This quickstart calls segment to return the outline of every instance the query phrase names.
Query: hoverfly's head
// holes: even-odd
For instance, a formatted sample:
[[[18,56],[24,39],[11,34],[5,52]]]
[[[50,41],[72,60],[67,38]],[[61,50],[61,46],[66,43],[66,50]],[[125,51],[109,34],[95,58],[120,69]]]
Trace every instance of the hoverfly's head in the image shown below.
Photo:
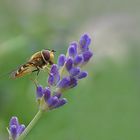
[[[46,63],[49,62],[51,64],[55,63],[54,62],[54,52],[56,51],[52,50],[50,50],[46,49],[42,51],[43,58]]]

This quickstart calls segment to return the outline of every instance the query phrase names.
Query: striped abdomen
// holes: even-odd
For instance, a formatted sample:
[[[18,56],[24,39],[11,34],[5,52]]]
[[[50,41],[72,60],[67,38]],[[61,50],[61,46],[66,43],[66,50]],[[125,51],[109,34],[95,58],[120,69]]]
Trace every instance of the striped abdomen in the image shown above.
[[[37,68],[32,65],[28,63],[26,64],[25,64],[18,68],[16,71],[12,72],[11,76],[12,78],[16,78],[21,77],[28,73],[32,73],[31,72]]]

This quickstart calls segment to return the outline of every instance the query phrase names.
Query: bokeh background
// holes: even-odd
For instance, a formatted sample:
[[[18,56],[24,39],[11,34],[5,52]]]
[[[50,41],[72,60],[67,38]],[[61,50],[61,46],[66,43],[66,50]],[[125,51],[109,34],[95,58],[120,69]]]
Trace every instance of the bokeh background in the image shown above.
[[[79,83],[78,87],[67,92],[64,96],[69,100],[68,104],[61,108],[45,114],[27,137],[26,140],[95,140],[136,140],[140,139],[140,54],[140,7],[139,9],[140,4],[139,0],[101,0],[29,0],[0,0],[0,140],[8,140],[8,134],[6,128],[11,117],[16,115],[21,123],[23,123],[27,126],[38,110],[37,104],[35,101],[35,87],[29,78],[35,78],[34,74],[25,76],[25,77],[14,80],[9,78],[9,73],[23,63],[35,52],[45,48],[54,49],[56,50],[56,58],[61,53],[65,53],[69,43],[75,40],[78,41],[80,37],[83,33],[87,33],[91,36],[92,40],[91,48],[94,52],[94,57],[86,67],[89,73],[89,77]],[[45,86],[46,85],[47,73],[42,71],[38,77],[38,81]]]

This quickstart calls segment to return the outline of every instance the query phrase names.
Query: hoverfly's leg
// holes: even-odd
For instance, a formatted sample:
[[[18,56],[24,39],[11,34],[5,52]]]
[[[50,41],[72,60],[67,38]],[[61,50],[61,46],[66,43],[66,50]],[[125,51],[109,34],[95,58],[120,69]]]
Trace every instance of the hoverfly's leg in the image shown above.
[[[36,69],[31,72],[38,72],[40,70]]]
[[[39,74],[40,70],[37,66],[36,69],[31,72],[37,72],[37,76]]]
[[[37,67],[37,77],[39,75],[40,69],[37,65],[36,69]]]
[[[40,69],[38,69],[37,73],[37,77],[39,75]]]

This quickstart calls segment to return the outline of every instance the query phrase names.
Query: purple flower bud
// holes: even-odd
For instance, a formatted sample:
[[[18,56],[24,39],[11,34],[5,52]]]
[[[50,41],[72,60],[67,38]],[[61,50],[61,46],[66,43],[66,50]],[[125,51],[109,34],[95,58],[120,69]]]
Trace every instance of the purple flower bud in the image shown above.
[[[66,68],[69,72],[70,70],[73,66],[73,62],[72,58],[68,58],[66,62]]]
[[[17,117],[12,117],[9,124],[9,134],[11,139],[12,137],[12,140],[16,140],[19,135],[24,131],[25,127],[26,126],[22,124],[22,125],[19,124],[18,119]]]
[[[78,82],[77,84],[77,79],[73,77],[71,78],[70,79],[69,88],[75,88],[73,87],[77,86]]]
[[[88,73],[84,71],[80,72],[80,74],[78,75],[78,79],[81,79],[87,77]]]
[[[77,52],[78,44],[77,42],[73,42],[69,45],[72,45],[75,49]]]
[[[94,54],[90,51],[87,51],[83,53],[84,62],[88,62],[92,56]]]
[[[77,65],[81,63],[83,59],[83,56],[81,55],[77,55],[74,59],[74,64]]]
[[[59,101],[59,99],[55,96],[53,97],[52,97],[48,100],[47,104],[48,102],[49,107],[52,107],[56,105]]]
[[[66,60],[66,58],[64,54],[61,54],[58,59],[58,66],[63,66]]]
[[[52,65],[50,72],[49,78],[48,79],[48,83],[53,86],[57,84],[57,83],[60,79],[60,77],[58,67],[55,63],[54,65]]]
[[[61,98],[63,99],[59,99],[59,103],[54,107],[57,108],[61,106],[62,106],[67,103],[67,99],[65,98]]]
[[[69,48],[68,49],[69,56],[74,57],[77,53],[77,49],[74,44],[70,44]]]
[[[12,125],[10,128],[10,134],[13,139],[14,140],[16,139],[17,135],[17,126],[16,125]]]
[[[53,64],[51,68],[50,73],[54,74],[58,73],[58,66],[55,64]]]
[[[60,88],[72,88],[76,86],[77,85],[77,81],[76,78],[72,77],[64,77],[60,82],[58,86]]]
[[[88,48],[90,44],[91,40],[87,34],[84,34],[80,39],[79,45],[80,43],[80,48],[82,51],[86,51],[90,48]]]
[[[25,124],[24,126],[23,124],[19,126],[18,131],[19,136],[25,129]]]
[[[70,82],[70,78],[68,77],[64,77],[60,82],[58,86],[60,88],[67,88],[69,86]]]
[[[10,124],[10,126],[13,125],[14,125],[18,127],[19,124],[18,119],[18,118],[14,116],[14,117],[11,118],[9,126]]]
[[[40,85],[38,85],[36,90],[36,94],[37,98],[41,98],[43,95],[43,87]]]
[[[51,96],[51,92],[49,88],[48,87],[44,89],[43,92],[45,101],[47,102],[47,101]]]
[[[77,67],[73,67],[69,72],[72,77],[73,77],[79,74],[80,72],[80,68],[79,67],[75,68]]]
[[[59,100],[55,95],[52,99],[52,105],[50,106],[56,106],[54,105],[58,104]]]

